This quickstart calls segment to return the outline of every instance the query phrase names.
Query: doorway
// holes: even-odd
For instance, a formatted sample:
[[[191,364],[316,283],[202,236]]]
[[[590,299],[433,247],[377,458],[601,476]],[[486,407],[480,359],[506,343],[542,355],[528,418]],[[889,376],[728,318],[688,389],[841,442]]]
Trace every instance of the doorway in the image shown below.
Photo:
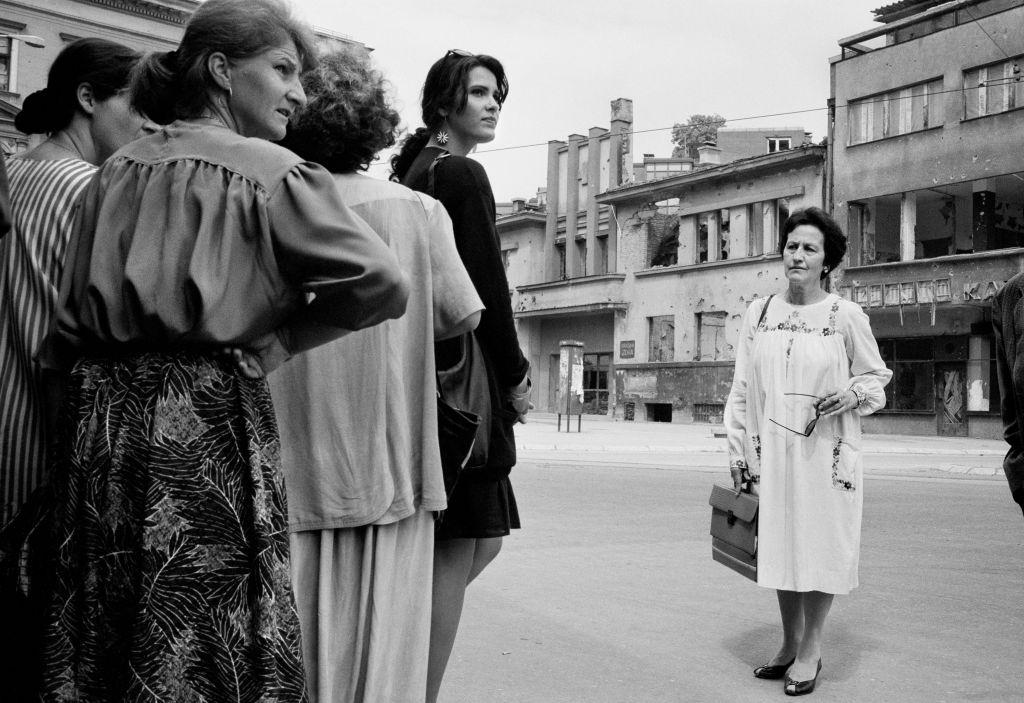
[[[935,367],[935,378],[937,418],[937,435],[942,436],[967,436],[968,432],[966,409],[965,365],[961,362],[936,362]]]

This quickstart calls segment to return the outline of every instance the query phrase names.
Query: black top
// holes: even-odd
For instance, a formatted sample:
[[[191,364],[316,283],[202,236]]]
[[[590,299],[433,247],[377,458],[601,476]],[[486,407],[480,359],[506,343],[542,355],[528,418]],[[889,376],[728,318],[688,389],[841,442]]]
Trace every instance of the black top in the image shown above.
[[[491,388],[492,408],[496,409],[491,440],[489,466],[509,466],[515,464],[511,425],[516,416],[508,400],[508,391],[521,383],[528,373],[529,365],[520,348],[515,328],[507,278],[501,256],[500,243],[495,224],[496,211],[493,194],[485,171],[479,163],[466,157],[450,155],[438,161],[434,169],[433,193],[428,184],[428,169],[435,158],[449,152],[429,145],[421,151],[402,180],[406,186],[433,196],[443,204],[452,220],[457,250],[485,307],[475,334],[486,360]],[[458,359],[460,348],[457,340],[447,340],[436,345],[436,362],[439,368],[451,367]],[[503,451],[500,446],[511,442]]]
[[[994,296],[992,308],[992,319],[995,336],[997,369],[1004,437],[1010,447],[1002,464],[1014,500],[1024,509],[1024,327],[1018,322],[1024,318],[1024,274],[1017,274]]]

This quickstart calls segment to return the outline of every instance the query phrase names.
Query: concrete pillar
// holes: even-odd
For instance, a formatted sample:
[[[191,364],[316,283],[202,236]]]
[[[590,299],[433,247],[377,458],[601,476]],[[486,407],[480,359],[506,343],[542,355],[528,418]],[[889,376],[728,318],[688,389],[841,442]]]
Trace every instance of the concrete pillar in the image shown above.
[[[576,244],[576,235],[578,223],[579,199],[579,147],[584,137],[578,134],[570,134],[568,139],[567,174],[567,195],[565,223],[566,274],[568,278],[575,278],[583,275],[584,263],[579,255],[579,251]]]
[[[609,155],[609,187],[613,188],[620,185],[628,179],[629,175],[623,172],[623,153],[630,153],[632,122],[632,101],[620,98],[611,102],[610,142]],[[613,217],[609,217],[609,222],[607,242],[607,272],[617,272],[617,251],[619,231],[618,221]],[[628,174],[631,174],[632,165],[630,162]]]
[[[763,250],[765,254],[775,254],[779,253],[779,245],[780,229],[782,224],[778,220],[778,211],[776,203],[773,200],[760,204],[761,209],[761,213],[755,213],[755,216],[760,216],[762,219],[764,242]]]
[[[717,211],[711,211],[707,217],[707,230],[708,262],[720,260],[721,248],[721,234],[717,215]]]
[[[677,263],[680,265],[687,265],[697,263],[697,219],[694,215],[679,217],[679,233],[677,255]]]
[[[916,218],[917,214],[916,201],[917,197],[915,192],[906,192],[901,195],[900,228],[900,261],[907,261],[914,260],[916,253]]]
[[[587,213],[586,230],[587,253],[586,270],[589,274],[593,275],[605,273],[605,262],[600,259],[600,252],[597,237],[599,222],[599,210],[596,197],[600,191],[601,149],[601,139],[609,131],[599,127],[592,127],[588,134],[588,177],[587,196],[585,207]]]
[[[548,144],[548,158],[546,204],[545,237],[543,252],[544,281],[553,281],[558,279],[559,269],[559,258],[556,245],[559,189],[558,185],[559,173],[559,151],[565,142],[552,140]]]

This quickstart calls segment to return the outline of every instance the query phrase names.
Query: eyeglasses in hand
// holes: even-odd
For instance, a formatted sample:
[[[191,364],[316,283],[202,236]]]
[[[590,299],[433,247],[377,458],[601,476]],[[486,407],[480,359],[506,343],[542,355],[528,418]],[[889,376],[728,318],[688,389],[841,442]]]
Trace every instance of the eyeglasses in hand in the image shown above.
[[[771,418],[767,418],[771,422],[786,430],[805,437],[809,437],[815,428],[821,414],[819,407],[820,402],[824,400],[824,398],[810,394],[798,393],[784,393],[783,396],[801,396],[815,399],[814,409],[816,414],[803,431],[796,430],[782,424]]]

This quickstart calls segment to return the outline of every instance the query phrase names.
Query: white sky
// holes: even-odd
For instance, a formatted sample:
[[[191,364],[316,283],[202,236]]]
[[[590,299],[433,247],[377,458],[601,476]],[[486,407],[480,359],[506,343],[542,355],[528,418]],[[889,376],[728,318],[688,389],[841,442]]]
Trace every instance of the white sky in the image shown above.
[[[497,201],[533,196],[546,179],[546,147],[540,146],[487,153],[483,151],[564,139],[571,133],[585,134],[591,126],[609,127],[610,101],[621,96],[634,100],[634,130],[667,128],[695,113],[719,113],[728,120],[727,126],[799,126],[812,133],[816,143],[825,137],[826,114],[824,108],[829,92],[828,58],[838,54],[838,40],[877,26],[871,11],[894,0],[433,0],[291,0],[301,16],[317,26],[344,33],[372,47],[375,64],[391,82],[396,106],[409,130],[420,126],[419,93],[429,65],[451,47],[493,55],[504,63],[511,87],[494,142],[481,146],[476,156],[487,169]],[[634,136],[634,156],[671,154],[669,130]],[[731,119],[816,108],[814,112],[740,121]],[[368,173],[384,178],[390,169],[373,165]]]

